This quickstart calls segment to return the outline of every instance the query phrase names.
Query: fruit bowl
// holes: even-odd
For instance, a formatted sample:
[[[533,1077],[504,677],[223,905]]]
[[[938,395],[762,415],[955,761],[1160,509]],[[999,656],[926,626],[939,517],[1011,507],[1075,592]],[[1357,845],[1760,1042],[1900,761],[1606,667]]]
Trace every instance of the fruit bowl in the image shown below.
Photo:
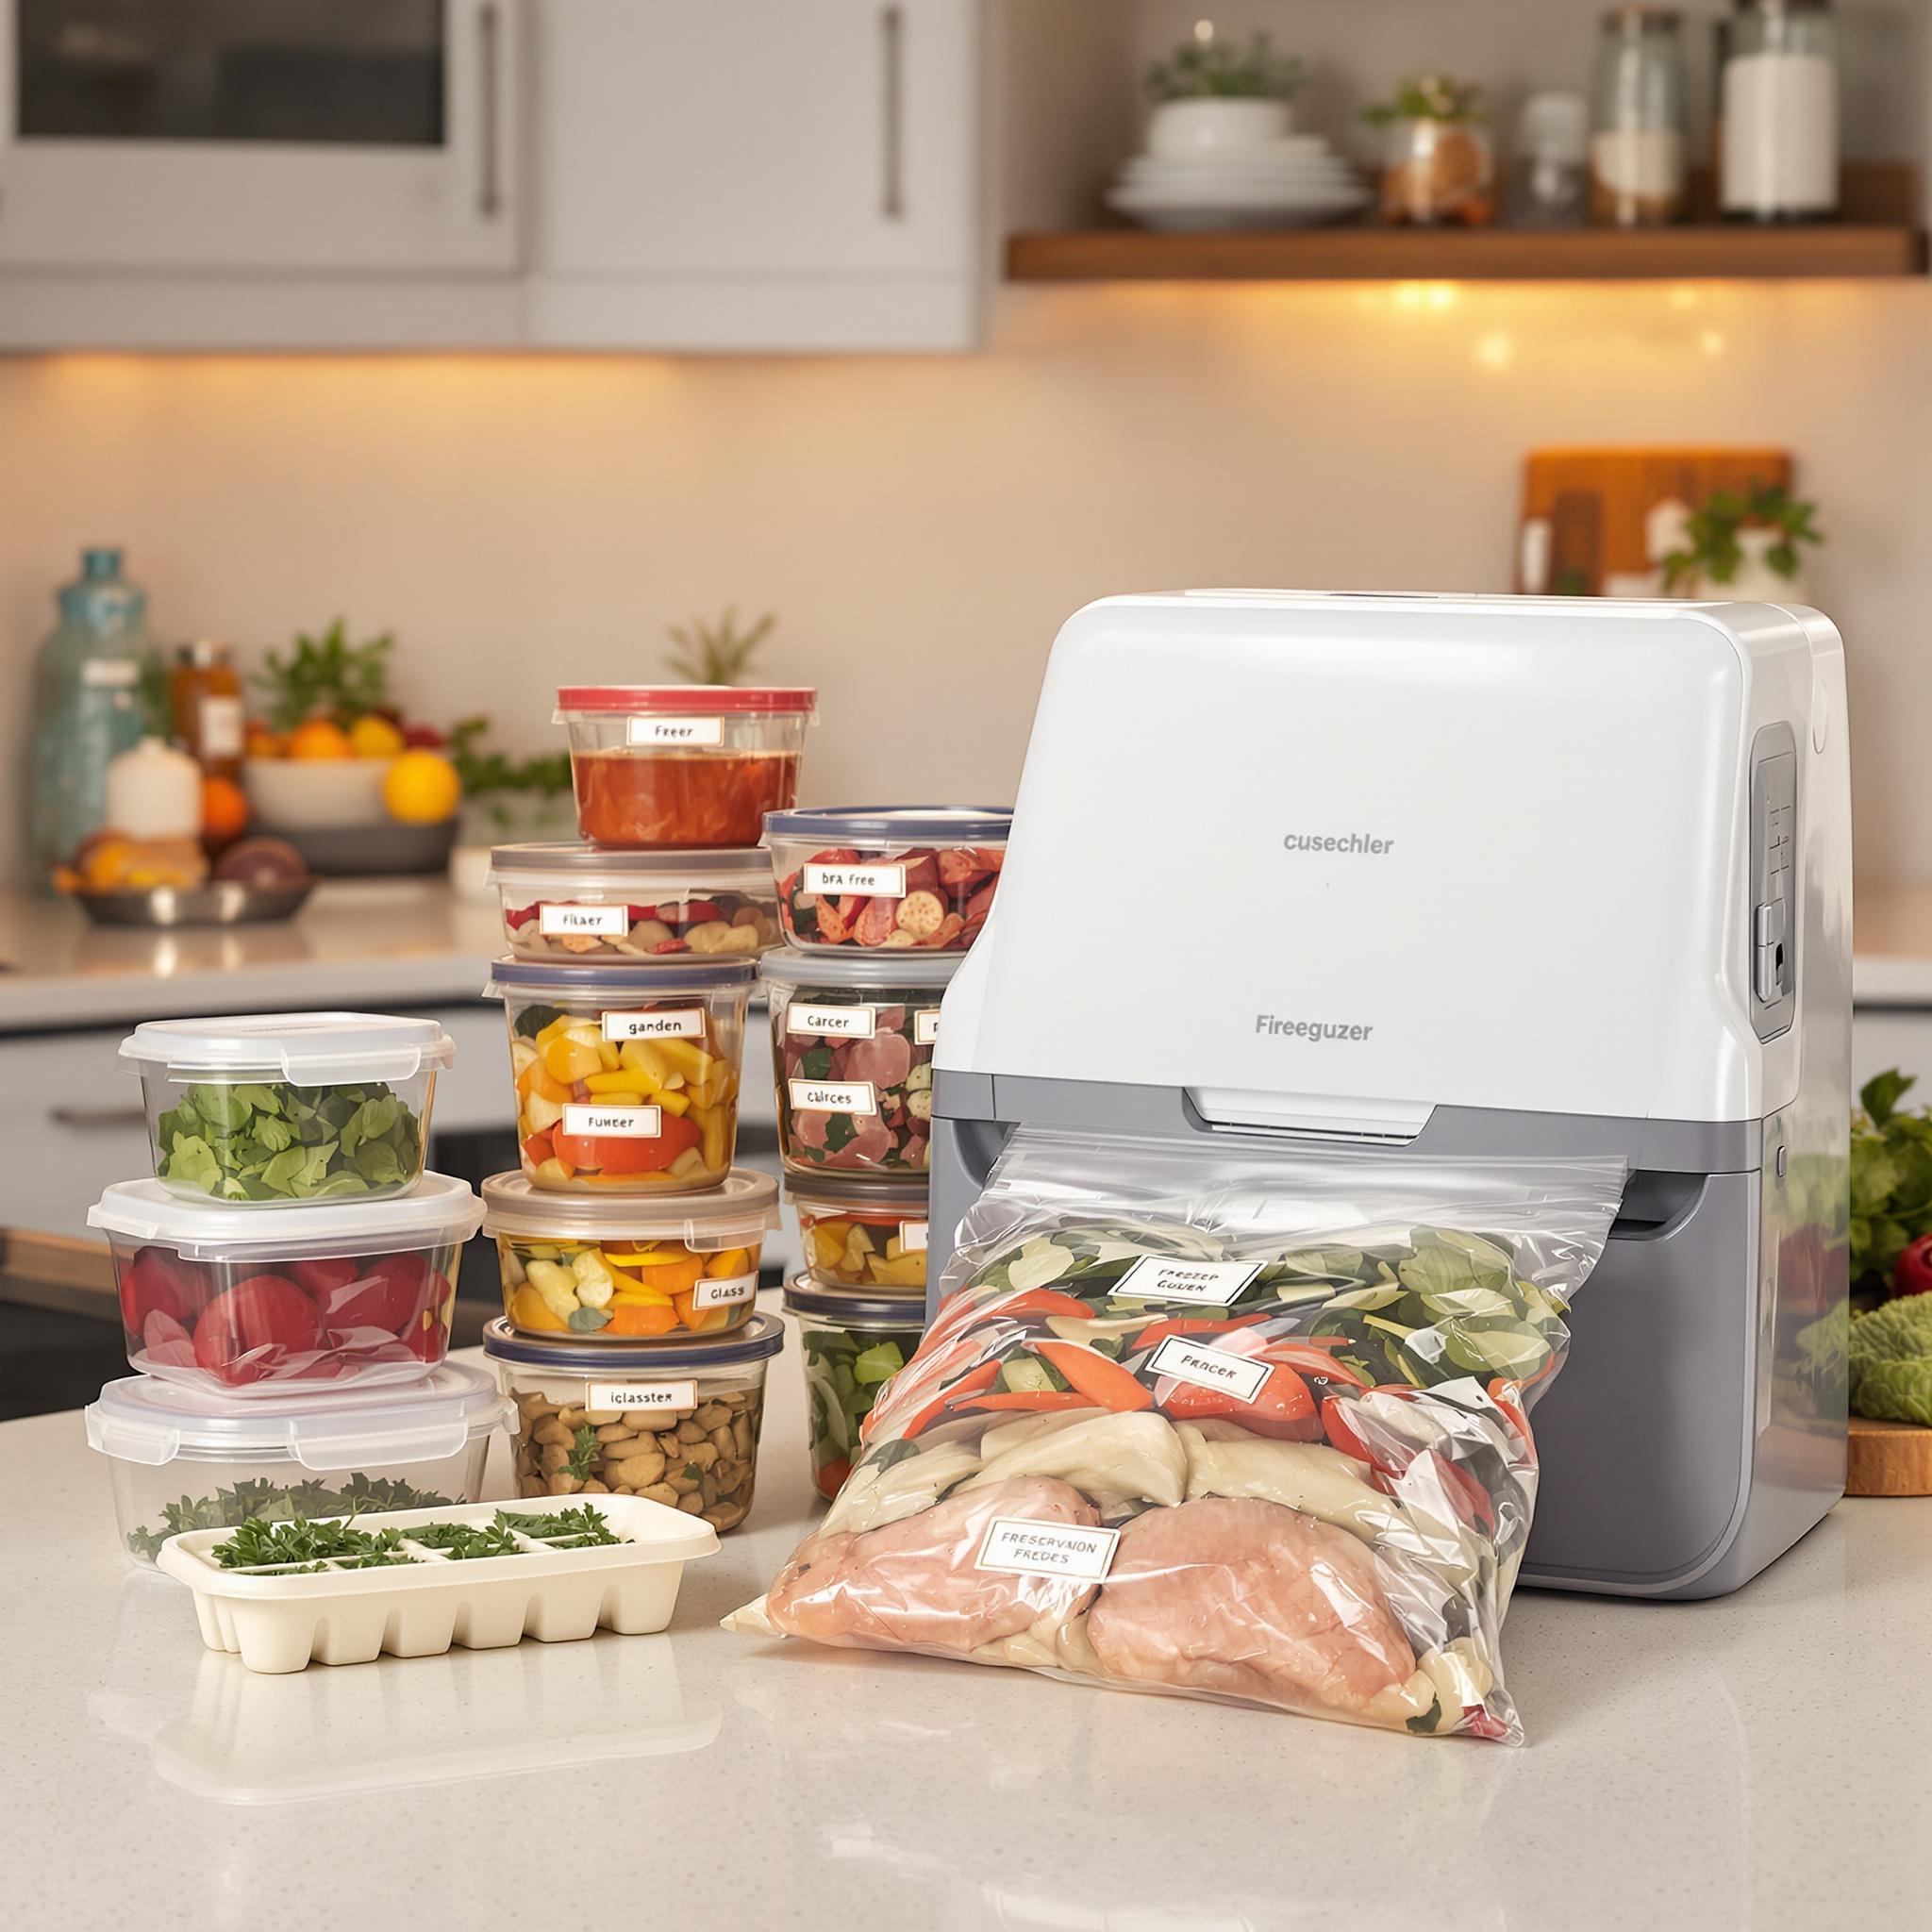
[[[381,758],[325,759],[247,758],[243,764],[243,780],[259,829],[283,836],[314,831],[333,831],[387,824],[390,821],[383,800],[384,781],[392,758]]]

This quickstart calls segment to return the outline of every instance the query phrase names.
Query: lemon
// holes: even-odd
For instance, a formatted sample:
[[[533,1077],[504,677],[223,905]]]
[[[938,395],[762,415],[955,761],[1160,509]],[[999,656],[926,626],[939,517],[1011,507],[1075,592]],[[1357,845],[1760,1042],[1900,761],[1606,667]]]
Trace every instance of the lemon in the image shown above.
[[[460,801],[461,788],[458,774],[448,758],[427,748],[406,751],[392,760],[383,781],[383,802],[392,820],[413,824],[441,823],[453,816]]]
[[[392,758],[403,752],[406,742],[403,734],[390,720],[376,715],[367,715],[356,719],[348,731],[348,740],[354,756],[367,758]]]

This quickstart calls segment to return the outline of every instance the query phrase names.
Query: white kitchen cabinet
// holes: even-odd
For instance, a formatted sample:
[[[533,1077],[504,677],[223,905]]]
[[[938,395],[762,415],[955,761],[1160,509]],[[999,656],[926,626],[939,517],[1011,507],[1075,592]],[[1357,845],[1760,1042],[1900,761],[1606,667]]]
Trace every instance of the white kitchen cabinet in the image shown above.
[[[971,0],[531,0],[531,266],[525,291],[528,338],[553,345],[720,348],[964,346],[974,338],[978,294],[979,6]]]

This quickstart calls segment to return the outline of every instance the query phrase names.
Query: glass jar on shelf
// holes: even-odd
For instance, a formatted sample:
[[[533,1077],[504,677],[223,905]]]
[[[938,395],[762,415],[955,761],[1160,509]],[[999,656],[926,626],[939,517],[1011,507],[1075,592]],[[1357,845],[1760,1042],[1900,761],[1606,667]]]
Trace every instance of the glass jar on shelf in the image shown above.
[[[1661,225],[1683,218],[1687,180],[1687,81],[1679,15],[1674,10],[1640,6],[1619,6],[1603,15],[1594,92],[1594,125],[1591,144],[1591,214],[1598,224],[1629,227]]]
[[[1720,208],[1725,219],[1768,222],[1826,220],[1837,213],[1840,197],[1839,50],[1836,21],[1827,0],[1739,0],[1720,41],[1719,117]]]
[[[1478,225],[1493,221],[1495,210],[1495,170],[1490,133],[1479,104],[1479,87],[1434,74],[1404,81],[1391,100],[1368,109],[1365,119],[1384,131],[1380,206],[1386,223],[1409,225]]]

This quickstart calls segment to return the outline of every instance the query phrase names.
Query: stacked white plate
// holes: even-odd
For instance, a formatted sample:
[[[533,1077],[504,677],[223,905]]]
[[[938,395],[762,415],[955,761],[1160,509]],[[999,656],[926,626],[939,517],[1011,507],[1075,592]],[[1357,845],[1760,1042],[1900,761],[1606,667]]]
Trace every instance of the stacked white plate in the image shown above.
[[[1168,230],[1300,227],[1359,214],[1374,198],[1358,171],[1313,134],[1295,134],[1258,143],[1186,156],[1141,155],[1128,158],[1106,199],[1110,208],[1145,226]]]

